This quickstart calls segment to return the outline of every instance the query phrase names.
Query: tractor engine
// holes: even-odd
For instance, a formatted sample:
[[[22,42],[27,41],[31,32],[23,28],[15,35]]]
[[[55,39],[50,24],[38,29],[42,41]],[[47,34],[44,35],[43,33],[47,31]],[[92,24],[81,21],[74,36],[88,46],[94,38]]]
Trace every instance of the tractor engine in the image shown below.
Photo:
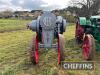
[[[60,16],[57,16],[50,12],[45,12],[40,16],[38,16],[37,20],[34,20],[28,25],[29,29],[33,30],[31,31],[36,31],[36,32],[38,36],[38,40],[41,41],[43,41],[41,42],[45,45],[42,45],[46,48],[48,48],[52,47],[53,40],[54,38],[58,38],[58,34],[63,34],[63,32],[65,32],[66,27],[67,23],[66,25],[66,20],[62,18],[64,17]]]

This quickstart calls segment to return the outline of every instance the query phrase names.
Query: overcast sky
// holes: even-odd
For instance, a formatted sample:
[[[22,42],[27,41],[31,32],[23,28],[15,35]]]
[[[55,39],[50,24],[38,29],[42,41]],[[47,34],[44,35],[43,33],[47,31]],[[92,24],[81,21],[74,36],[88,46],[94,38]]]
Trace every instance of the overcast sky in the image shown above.
[[[18,10],[16,11],[27,10],[40,10],[38,9],[42,10],[40,9],[45,10],[50,10],[63,8],[67,7],[70,0],[0,0],[0,11],[3,11],[9,9],[14,11]]]

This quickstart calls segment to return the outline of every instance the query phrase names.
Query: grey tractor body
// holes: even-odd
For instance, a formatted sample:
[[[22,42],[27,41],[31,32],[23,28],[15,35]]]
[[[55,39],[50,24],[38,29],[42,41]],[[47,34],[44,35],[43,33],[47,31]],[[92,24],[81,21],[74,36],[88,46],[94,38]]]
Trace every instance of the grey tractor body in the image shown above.
[[[57,49],[57,44],[53,44],[53,39],[57,38],[58,36],[58,34],[63,34],[63,31],[64,33],[67,25],[67,23],[65,19],[64,20],[62,16],[57,16],[50,12],[46,12],[44,13],[40,16],[38,16],[37,20],[33,20],[29,25],[29,27],[31,30],[36,32],[38,36],[38,39],[41,40],[41,43],[39,43],[39,47],[45,48],[49,48],[56,47]]]

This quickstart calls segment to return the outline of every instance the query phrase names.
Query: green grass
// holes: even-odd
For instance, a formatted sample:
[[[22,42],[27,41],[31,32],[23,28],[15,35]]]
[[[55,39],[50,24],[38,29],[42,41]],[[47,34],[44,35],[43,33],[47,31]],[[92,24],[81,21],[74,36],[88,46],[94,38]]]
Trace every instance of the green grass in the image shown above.
[[[4,32],[5,33],[0,33],[0,75],[90,75],[88,74],[92,72],[90,71],[72,71],[62,70],[60,66],[57,63],[57,52],[52,49],[47,51],[45,50],[41,50],[40,53],[39,63],[36,65],[32,65],[32,63],[30,61],[28,52],[29,44],[33,36],[35,36],[35,33],[29,30],[17,30],[16,32],[16,27],[16,25],[12,24],[12,23],[7,25],[9,25],[8,27],[10,28],[10,25],[12,26],[14,25],[15,27],[15,28],[12,29],[15,29],[15,31],[9,32],[11,31],[7,32],[6,30],[10,30],[7,28]],[[75,41],[75,37],[74,39],[75,33],[75,26],[74,24],[70,24],[67,28],[65,34],[64,32],[65,40],[65,61],[85,61],[82,58],[82,52],[81,45],[78,45]],[[96,75],[99,75],[100,72],[98,70],[100,70],[99,65],[100,67],[99,62],[95,65],[97,65],[97,69]],[[22,21],[23,24],[19,25],[23,27],[21,28],[24,29],[25,23],[29,22],[27,21]],[[11,22],[11,21],[15,21],[16,22],[15,20],[9,20]],[[0,28],[1,26],[3,24],[0,24]],[[98,57],[100,57],[99,54],[98,53]],[[4,20],[5,22],[6,22],[6,20]],[[8,24],[9,23],[8,21],[7,19]],[[100,58],[96,59],[97,60]],[[6,24],[5,26],[7,26]],[[94,73],[93,75],[95,75]]]
[[[26,29],[25,25],[29,22],[31,22],[29,20],[25,21],[27,20],[16,20],[4,19],[0,19],[0,32],[11,31],[19,30]]]

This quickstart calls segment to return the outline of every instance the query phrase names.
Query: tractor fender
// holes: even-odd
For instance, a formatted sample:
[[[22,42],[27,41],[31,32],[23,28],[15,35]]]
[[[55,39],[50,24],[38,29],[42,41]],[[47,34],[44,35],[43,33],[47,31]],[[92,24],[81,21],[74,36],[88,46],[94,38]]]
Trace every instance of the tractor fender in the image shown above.
[[[86,21],[87,22],[85,17],[79,17],[79,21],[80,25],[86,25]]]

